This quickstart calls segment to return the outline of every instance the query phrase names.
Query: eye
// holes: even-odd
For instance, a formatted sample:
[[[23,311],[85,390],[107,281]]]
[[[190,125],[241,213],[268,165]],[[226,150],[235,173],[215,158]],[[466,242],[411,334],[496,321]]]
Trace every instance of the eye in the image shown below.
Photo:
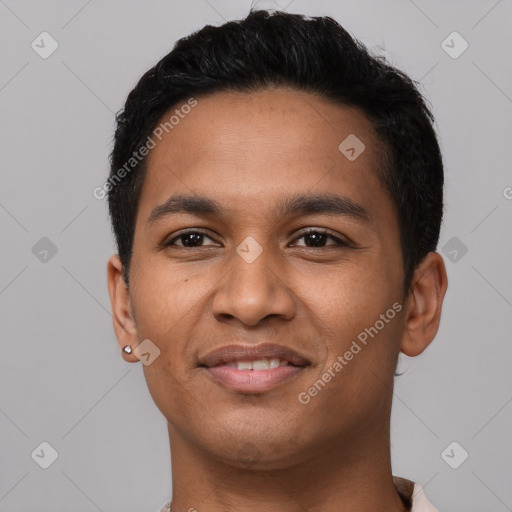
[[[349,247],[349,242],[335,236],[326,230],[318,229],[309,229],[301,234],[296,240],[304,239],[304,244],[297,245],[309,248],[323,248],[328,246]],[[183,232],[169,240],[164,242],[164,247],[175,246],[173,247],[194,248],[215,245],[213,244],[204,244],[205,238],[214,241],[205,231],[194,229]],[[333,243],[327,243],[330,239]]]
[[[327,230],[314,229],[310,229],[307,231],[302,233],[296,240],[304,239],[305,243],[303,246],[310,248],[319,248],[326,247],[326,245],[345,246],[345,247],[349,246],[349,243],[331,234]],[[329,239],[335,242],[330,244],[325,244]]]
[[[198,230],[190,230],[181,233],[173,238],[169,240],[164,243],[165,246],[190,247],[201,247],[203,246],[202,242],[206,239],[214,240],[206,234],[208,233]],[[182,243],[174,243],[177,241]]]

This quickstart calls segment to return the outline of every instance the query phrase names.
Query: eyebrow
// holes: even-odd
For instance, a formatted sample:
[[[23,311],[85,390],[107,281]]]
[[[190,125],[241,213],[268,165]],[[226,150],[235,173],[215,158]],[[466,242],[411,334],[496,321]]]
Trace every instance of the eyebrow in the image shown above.
[[[320,214],[345,216],[360,221],[371,222],[371,216],[365,208],[348,197],[331,194],[323,194],[311,195],[301,194],[287,197],[278,202],[271,212],[274,216],[301,216],[311,214]],[[171,196],[163,203],[154,208],[150,215],[146,225],[148,227],[164,217],[175,214],[187,213],[199,216],[223,217],[225,211],[219,203],[212,199],[203,196],[184,194],[176,194]]]

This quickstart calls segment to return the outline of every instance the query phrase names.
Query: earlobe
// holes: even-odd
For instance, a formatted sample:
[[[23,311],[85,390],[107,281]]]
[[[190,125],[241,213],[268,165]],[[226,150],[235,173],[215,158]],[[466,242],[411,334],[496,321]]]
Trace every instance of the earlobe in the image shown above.
[[[446,270],[442,256],[436,252],[429,252],[416,269],[413,278],[412,290],[406,302],[404,332],[401,345],[401,352],[411,357],[421,354],[433,340],[438,331],[443,301],[447,288],[447,277]]]
[[[121,350],[122,356],[127,362],[137,362],[138,360],[134,354],[134,349],[138,343],[137,338],[137,331],[131,308],[129,289],[123,278],[123,266],[117,253],[109,259],[107,266],[107,279],[113,319],[113,326],[118,343],[121,349],[127,346],[132,348],[131,354],[126,350]]]

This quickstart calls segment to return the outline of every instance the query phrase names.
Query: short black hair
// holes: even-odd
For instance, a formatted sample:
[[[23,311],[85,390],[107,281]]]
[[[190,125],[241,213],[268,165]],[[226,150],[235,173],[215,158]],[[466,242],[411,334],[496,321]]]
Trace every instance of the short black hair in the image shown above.
[[[408,295],[415,268],[429,252],[436,250],[442,221],[444,176],[442,158],[433,125],[434,117],[413,80],[378,55],[372,55],[365,46],[330,17],[311,17],[279,11],[251,10],[246,18],[216,26],[206,25],[200,30],[177,41],[171,51],[141,77],[135,88],[129,93],[124,108],[117,115],[108,191],[109,210],[126,283],[128,279],[138,205],[145,174],[145,158],[138,156],[129,170],[125,165],[144,145],[164,114],[180,102],[222,91],[251,92],[274,86],[285,86],[312,93],[338,104],[359,107],[370,120],[384,149],[378,174],[396,207],[404,269],[403,294]],[[119,178],[124,167],[123,180]]]

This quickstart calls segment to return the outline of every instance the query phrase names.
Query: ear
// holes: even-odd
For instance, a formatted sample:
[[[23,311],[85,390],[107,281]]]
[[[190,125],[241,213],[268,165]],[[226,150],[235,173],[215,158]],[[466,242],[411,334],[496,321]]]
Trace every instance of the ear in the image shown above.
[[[127,345],[131,346],[132,350],[132,354],[127,354],[121,351],[123,358],[128,362],[138,362],[138,358],[135,356],[133,351],[138,344],[137,337],[137,331],[131,308],[129,289],[123,278],[123,266],[117,253],[108,260],[107,271],[108,288],[113,316],[113,326],[120,349]]]
[[[429,346],[437,333],[439,326],[443,301],[447,288],[448,283],[445,265],[442,256],[436,252],[429,252],[416,269],[412,281],[412,289],[406,301],[406,308],[404,320],[405,327],[401,345],[401,352],[412,357],[419,355]]]

